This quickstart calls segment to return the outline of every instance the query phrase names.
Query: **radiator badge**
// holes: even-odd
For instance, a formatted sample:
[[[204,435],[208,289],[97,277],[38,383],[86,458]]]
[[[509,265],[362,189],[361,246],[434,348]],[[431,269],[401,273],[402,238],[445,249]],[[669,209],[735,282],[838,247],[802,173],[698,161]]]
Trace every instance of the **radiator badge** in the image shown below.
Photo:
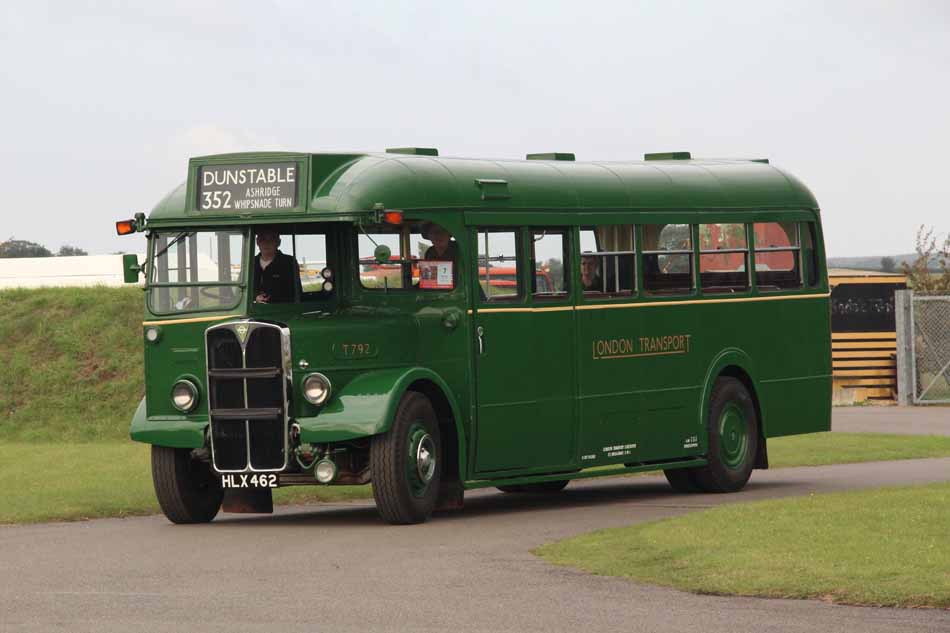
[[[244,323],[241,323],[235,326],[235,331],[238,337],[241,344],[244,345],[247,339],[249,328],[248,324]]]

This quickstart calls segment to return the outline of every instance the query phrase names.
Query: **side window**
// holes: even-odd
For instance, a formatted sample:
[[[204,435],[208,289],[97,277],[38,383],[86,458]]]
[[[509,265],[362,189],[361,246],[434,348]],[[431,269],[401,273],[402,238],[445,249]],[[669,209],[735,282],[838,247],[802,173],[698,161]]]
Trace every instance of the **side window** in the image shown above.
[[[359,270],[360,283],[363,287],[369,289],[399,289],[407,286],[406,275],[400,262],[403,256],[399,229],[388,226],[365,226],[363,231],[357,231]],[[389,263],[385,262],[380,263],[375,260],[375,250],[379,244],[389,247],[391,254]]]
[[[760,291],[772,291],[800,288],[802,284],[799,264],[800,258],[799,224],[794,222],[766,222],[754,224],[754,240],[756,281]]]
[[[581,283],[584,294],[594,297],[598,295],[617,296],[628,296],[634,293],[636,286],[634,225],[605,225],[597,227],[581,227],[580,232],[581,259],[580,261]]]
[[[518,257],[518,234],[515,230],[493,229],[479,229],[477,233],[478,251],[478,278],[483,296],[481,300],[490,302],[510,300],[521,296],[520,277],[520,263]]]
[[[647,295],[674,295],[690,293],[694,287],[692,275],[693,267],[693,256],[690,224],[654,224],[643,226],[643,251],[644,289]]]
[[[803,263],[805,268],[805,276],[806,282],[809,287],[815,287],[819,286],[819,276],[818,271],[819,267],[818,256],[816,248],[817,239],[815,233],[815,224],[811,222],[801,224],[801,234],[803,243],[802,254]]]
[[[532,294],[539,298],[549,298],[562,297],[566,295],[569,287],[566,264],[568,260],[567,253],[568,242],[566,229],[536,229],[531,231],[532,247],[532,257],[534,273],[532,281]]]
[[[748,251],[746,235],[746,225],[715,223],[715,224],[699,224],[700,266],[700,281],[703,292],[707,294],[736,292],[747,290],[749,286],[748,263]]]

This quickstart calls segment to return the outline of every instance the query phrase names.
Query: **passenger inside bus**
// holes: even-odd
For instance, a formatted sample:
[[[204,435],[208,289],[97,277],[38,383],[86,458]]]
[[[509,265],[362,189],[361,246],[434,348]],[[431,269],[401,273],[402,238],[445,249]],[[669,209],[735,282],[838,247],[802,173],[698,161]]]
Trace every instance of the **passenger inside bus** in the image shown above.
[[[600,274],[598,257],[591,255],[582,255],[581,260],[581,278],[584,291],[597,292],[602,292],[604,288],[603,281]]]
[[[276,303],[293,302],[302,292],[298,263],[293,256],[282,253],[279,249],[281,241],[278,230],[268,227],[264,227],[257,230],[256,242],[259,249],[254,261],[254,283],[255,303]]]

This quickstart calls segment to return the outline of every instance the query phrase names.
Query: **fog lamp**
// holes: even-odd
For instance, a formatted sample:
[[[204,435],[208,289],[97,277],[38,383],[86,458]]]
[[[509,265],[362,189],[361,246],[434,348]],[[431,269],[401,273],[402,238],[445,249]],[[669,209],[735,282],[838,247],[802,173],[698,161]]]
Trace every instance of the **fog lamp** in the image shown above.
[[[178,410],[186,413],[192,410],[198,402],[198,393],[197,388],[190,380],[179,380],[173,387],[171,396],[173,405]]]
[[[311,373],[303,381],[303,394],[306,400],[312,404],[317,405],[321,405],[326,402],[330,394],[331,388],[330,382],[328,378],[322,374],[318,373]]]
[[[335,478],[337,474],[337,466],[333,461],[327,458],[324,458],[317,462],[314,468],[314,475],[318,482],[326,484],[332,482]]]

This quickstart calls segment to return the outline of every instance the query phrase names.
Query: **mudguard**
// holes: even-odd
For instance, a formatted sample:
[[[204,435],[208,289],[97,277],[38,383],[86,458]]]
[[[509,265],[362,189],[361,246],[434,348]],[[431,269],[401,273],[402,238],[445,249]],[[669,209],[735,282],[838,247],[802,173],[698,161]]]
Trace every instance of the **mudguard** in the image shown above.
[[[402,396],[411,384],[419,380],[428,380],[438,386],[449,402],[460,441],[460,459],[464,459],[464,435],[461,425],[461,417],[455,401],[448,387],[439,375],[426,368],[416,367],[378,370],[359,375],[347,384],[327,405],[317,416],[295,419],[300,428],[300,441],[308,443],[326,443],[371,436],[386,432],[390,428],[395,411]]]
[[[755,382],[756,375],[751,357],[739,348],[725,348],[712,361],[704,377],[702,395],[700,402],[699,418],[702,422],[702,427],[706,428],[710,397],[716,379],[724,368],[731,366],[739,367]],[[764,404],[759,396],[759,404],[762,411],[762,417],[760,421],[761,431],[765,432],[766,428]]]
[[[130,432],[131,440],[156,445],[177,448],[202,448],[204,444],[205,429],[208,424],[207,418],[200,418],[172,415],[155,416],[148,418],[146,410],[146,401],[143,397],[133,416]]]

